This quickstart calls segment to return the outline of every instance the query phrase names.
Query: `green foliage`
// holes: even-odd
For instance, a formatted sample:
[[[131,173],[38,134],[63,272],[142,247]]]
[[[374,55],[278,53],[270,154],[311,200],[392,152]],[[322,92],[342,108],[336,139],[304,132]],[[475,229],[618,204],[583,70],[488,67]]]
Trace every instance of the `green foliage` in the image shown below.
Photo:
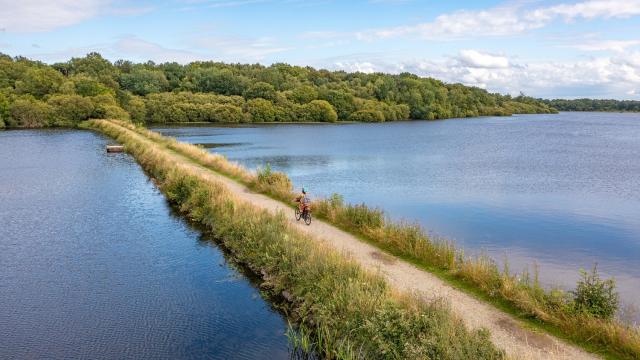
[[[321,100],[314,100],[309,103],[304,105],[301,107],[299,117],[300,121],[317,122],[336,122],[338,118],[335,109],[327,101]]]
[[[134,94],[143,96],[152,93],[156,93],[167,90],[169,86],[167,79],[162,71],[142,69],[137,69],[133,71],[134,72],[122,74],[119,81],[122,89],[130,91]]]
[[[313,87],[309,85],[302,85],[297,87],[290,91],[289,95],[287,97],[293,101],[299,104],[304,104],[314,100],[318,99],[318,91]]]
[[[38,67],[36,68],[31,68],[22,75],[21,79],[16,81],[15,85],[16,93],[21,94],[29,94],[40,99],[46,95],[56,93],[63,82],[64,78],[60,73],[49,67]]]
[[[98,95],[112,93],[112,89],[109,88],[103,84],[96,80],[85,75],[79,75],[72,78],[74,86],[75,93],[82,96],[96,96]]]
[[[576,311],[583,312],[602,319],[611,319],[615,314],[619,305],[619,295],[615,290],[615,279],[602,280],[597,272],[597,268],[595,264],[590,273],[582,269],[580,270],[581,278],[578,282],[576,289],[572,292],[574,296],[574,307]]]
[[[263,82],[258,82],[251,85],[247,88],[243,94],[246,99],[252,99],[261,98],[269,100],[276,100],[276,91],[273,85]]]
[[[10,110],[9,101],[6,95],[4,95],[1,91],[0,93],[0,128],[5,128],[9,118],[10,114]]]
[[[241,76],[236,76],[229,68],[197,68],[189,73],[187,80],[188,84],[184,84],[185,88],[201,92],[211,92],[224,95],[241,95],[245,91],[248,82],[247,79]]]
[[[293,191],[293,186],[290,180],[287,175],[281,172],[272,171],[270,164],[268,164],[263,168],[259,168],[256,173],[257,177],[257,182],[256,186],[264,191],[268,191],[272,193],[277,195],[284,194],[289,194]]]
[[[124,106],[124,108],[130,115],[131,121],[135,123],[144,123],[146,119],[146,106],[144,100],[140,97],[132,96]]]
[[[11,127],[17,127],[34,128],[48,126],[53,118],[54,112],[54,108],[47,104],[30,96],[20,97],[11,104],[10,111],[10,117],[7,125]]]
[[[549,106],[557,109],[561,111],[610,111],[633,112],[640,112],[640,101],[634,100],[624,100],[602,99],[589,99],[584,98],[580,99],[569,100],[565,99],[541,100]]]
[[[360,110],[353,113],[349,116],[349,121],[364,122],[382,122],[386,120],[383,113],[379,111],[373,110]]]
[[[330,122],[341,120],[366,121],[391,121],[412,119],[435,119],[484,115],[509,115],[513,113],[547,113],[555,110],[539,100],[524,96],[514,97],[491,94],[481,89],[455,84],[446,84],[432,78],[422,78],[406,73],[398,75],[334,72],[279,63],[267,67],[257,64],[227,64],[215,62],[195,62],[185,65],[174,63],[156,64],[152,62],[137,64],[124,60],[118,60],[113,64],[95,52],[84,57],[73,58],[67,62],[48,65],[23,58],[0,57],[0,87],[11,103],[21,95],[30,95],[45,102],[52,95],[76,95],[91,98],[95,105],[92,117],[103,118],[108,115],[131,119],[139,123],[194,122],[198,121],[217,122],[313,121]],[[106,104],[94,101],[99,96],[112,96],[117,101]],[[75,123],[74,119],[59,119],[45,124],[56,125]],[[239,107],[243,114],[236,114]]]
[[[251,117],[251,122],[272,122],[277,120],[278,111],[270,101],[260,98],[247,101],[245,105],[245,110]]]
[[[89,119],[93,113],[95,107],[91,99],[77,95],[53,95],[46,101],[54,110],[54,115],[53,124],[57,126],[72,126],[79,122]]]
[[[229,123],[236,123],[244,121],[244,116],[241,108],[233,105],[224,104],[216,106],[212,110],[212,119],[215,119],[216,122]]]

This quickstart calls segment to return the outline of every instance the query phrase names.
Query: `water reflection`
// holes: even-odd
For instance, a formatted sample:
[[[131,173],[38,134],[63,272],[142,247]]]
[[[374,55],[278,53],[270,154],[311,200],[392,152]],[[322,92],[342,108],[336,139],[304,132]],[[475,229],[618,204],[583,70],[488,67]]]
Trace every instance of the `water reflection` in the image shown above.
[[[5,358],[120,358],[163,359],[190,358],[283,359],[289,357],[285,334],[287,321],[267,304],[240,268],[227,262],[223,253],[197,229],[173,214],[165,200],[130,157],[124,154],[105,154],[105,139],[90,131],[0,131],[0,265],[0,354]]]

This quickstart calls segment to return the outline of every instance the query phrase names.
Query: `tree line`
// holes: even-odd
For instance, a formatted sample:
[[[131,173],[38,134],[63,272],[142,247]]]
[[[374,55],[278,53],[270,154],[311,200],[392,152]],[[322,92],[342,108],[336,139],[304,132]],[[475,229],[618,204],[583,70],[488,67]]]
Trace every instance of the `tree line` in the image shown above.
[[[524,96],[512,97],[458,84],[447,84],[433,78],[422,78],[409,73],[394,75],[379,73],[369,74],[322,70],[279,63],[268,66],[257,64],[230,64],[215,62],[194,62],[184,65],[173,62],[158,64],[153,62],[139,63],[123,60],[110,62],[97,53],[91,53],[85,56],[50,65],[22,57],[11,57],[0,53],[0,127],[72,126],[89,118],[110,118],[130,120],[137,123],[204,122],[238,123],[243,122],[329,122],[344,121],[377,122],[413,119],[438,119],[487,115],[510,115],[514,113],[548,113],[556,110],[539,100]]]
[[[597,99],[580,98],[582,99],[565,100],[567,99],[540,100],[549,106],[561,111],[594,111],[617,112],[640,112],[640,101],[632,100]]]

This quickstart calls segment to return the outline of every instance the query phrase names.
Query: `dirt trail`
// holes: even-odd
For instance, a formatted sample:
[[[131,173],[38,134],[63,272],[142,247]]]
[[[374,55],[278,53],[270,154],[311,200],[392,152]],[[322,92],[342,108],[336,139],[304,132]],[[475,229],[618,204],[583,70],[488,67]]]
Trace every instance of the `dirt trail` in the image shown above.
[[[525,328],[520,321],[488,304],[452,287],[439,278],[400,259],[385,253],[374,246],[361,241],[352,235],[324,222],[314,219],[310,226],[295,221],[293,209],[281,202],[251,191],[243,185],[204,167],[177,153],[166,150],[175,159],[176,165],[195,171],[204,178],[222,183],[240,199],[273,213],[282,212],[291,220],[291,225],[311,235],[316,239],[330,245],[339,251],[346,254],[366,268],[384,276],[390,285],[401,291],[417,293],[427,299],[443,298],[449,303],[452,309],[465,323],[470,329],[485,328],[491,332],[491,339],[496,346],[505,350],[509,357],[515,359],[597,359],[598,357],[550,335]],[[136,133],[130,132],[140,138],[153,143],[152,141]]]

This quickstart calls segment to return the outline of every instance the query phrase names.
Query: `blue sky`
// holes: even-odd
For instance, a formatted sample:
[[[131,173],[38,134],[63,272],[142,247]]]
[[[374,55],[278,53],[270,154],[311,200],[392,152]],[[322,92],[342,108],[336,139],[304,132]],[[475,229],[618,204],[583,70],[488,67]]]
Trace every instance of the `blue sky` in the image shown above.
[[[209,60],[271,64],[277,62],[351,71],[411,72],[424,76],[481,87],[491,91],[516,94],[521,91],[531,96],[573,98],[578,97],[640,99],[640,0],[537,1],[533,0],[501,1],[338,0],[191,0],[141,1],[111,0],[0,0],[0,51],[12,55],[21,55],[51,63],[97,50],[110,60],[124,59],[155,62]]]

